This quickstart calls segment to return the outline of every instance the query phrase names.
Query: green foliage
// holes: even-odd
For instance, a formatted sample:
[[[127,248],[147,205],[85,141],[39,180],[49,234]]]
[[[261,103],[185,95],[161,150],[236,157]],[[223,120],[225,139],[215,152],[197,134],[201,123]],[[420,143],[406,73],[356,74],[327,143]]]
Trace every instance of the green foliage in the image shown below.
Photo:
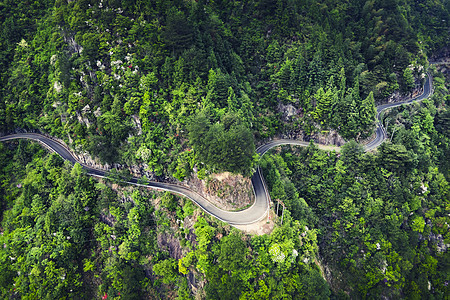
[[[176,262],[172,259],[167,259],[155,264],[153,267],[153,272],[157,275],[162,277],[162,281],[167,284],[171,283],[177,279],[177,275]]]
[[[411,69],[407,68],[406,68],[403,73],[403,79],[404,85],[406,90],[411,90],[414,86],[414,79],[413,74]]]
[[[212,171],[229,171],[251,176],[255,161],[255,142],[300,129],[306,136],[334,128],[345,140],[362,140],[372,134],[376,105],[396,91],[407,94],[415,87],[432,52],[448,44],[449,6],[443,1],[240,1],[57,1],[5,1],[1,2],[0,83],[0,133],[23,129],[40,131],[62,139],[79,153],[86,151],[103,162],[145,166],[154,178],[170,176],[183,181],[197,165],[199,178]],[[167,231],[171,224],[165,212],[154,213],[147,199],[153,196],[143,190],[120,196],[106,184],[88,178],[78,164],[72,168],[55,156],[46,157],[38,146],[20,141],[17,147],[0,145],[0,205],[2,228],[0,259],[0,289],[2,298],[96,298],[100,296],[131,298],[165,298],[176,286],[180,299],[191,298],[187,276],[199,272],[204,277],[206,298],[272,299],[330,297],[330,291],[313,261],[319,256],[329,267],[337,296],[409,298],[444,298],[447,293],[448,256],[441,253],[441,244],[448,244],[449,153],[448,85],[443,75],[436,74],[434,99],[408,108],[394,109],[385,119],[392,142],[383,144],[377,154],[364,154],[354,141],[347,144],[340,155],[309,147],[294,154],[284,149],[276,156],[266,155],[261,162],[273,197],[286,203],[285,221],[289,224],[268,236],[250,238],[224,232],[200,217],[195,227],[192,251],[178,262],[156,249],[155,226]],[[193,205],[187,203],[181,208],[174,197],[166,195],[160,200],[169,212],[180,218],[193,215]],[[130,177],[130,173],[112,171],[111,180]],[[162,280],[152,280],[147,276],[152,264]]]
[[[193,118],[188,126],[190,143],[201,161],[211,168],[216,171],[229,171],[235,173],[240,173],[249,176],[253,170],[253,157],[255,153],[254,139],[250,131],[235,114],[226,114],[222,116],[221,122],[212,124],[204,113],[201,112]]]
[[[397,145],[389,143],[383,143],[380,147],[380,158],[379,156],[380,161],[388,170],[395,171],[403,171],[410,170],[414,166],[413,161],[413,155],[407,151],[403,145]]]
[[[272,198],[283,200],[292,216],[312,229],[301,234],[303,243],[317,230],[317,241],[320,245],[318,252],[322,261],[332,270],[331,279],[336,285],[335,294],[346,292],[352,298],[387,295],[394,297],[431,297],[442,298],[447,291],[448,264],[442,243],[450,238],[448,232],[440,230],[443,221],[447,220],[449,190],[446,176],[447,158],[442,155],[448,148],[449,139],[443,133],[444,128],[436,118],[446,114],[447,108],[439,104],[439,97],[419,105],[396,108],[385,116],[385,121],[397,126],[390,126],[388,134],[393,136],[392,143],[386,142],[381,145],[376,153],[364,153],[362,146],[353,141],[346,143],[339,153],[329,153],[319,150],[312,145],[307,148],[300,148],[294,153],[286,146],[276,155],[266,154],[261,164]],[[281,242],[277,241],[269,246],[270,259],[277,264],[287,262],[287,252]],[[299,214],[290,201],[297,198],[301,194],[309,210],[308,214]],[[308,290],[323,286],[319,279],[315,287],[303,285],[303,291],[308,295]],[[303,253],[315,253],[314,242],[310,247],[302,248]],[[319,276],[313,272],[307,275],[312,283]],[[438,264],[442,264],[442,274],[437,271]],[[438,133],[434,124],[441,126]],[[271,236],[278,234],[276,229]],[[430,101],[437,105],[437,110]]]
[[[315,232],[303,227],[297,222],[293,222],[287,226],[276,228],[271,235],[255,236],[250,239],[234,230],[217,234],[216,238],[212,238],[210,225],[203,218],[199,218],[195,226],[199,246],[177,262],[181,274],[189,274],[189,272],[201,272],[205,277],[207,283],[204,290],[208,299],[228,299],[232,298],[249,299],[262,299],[309,298],[315,295],[324,298],[329,298],[330,291],[326,283],[315,269],[314,256],[317,251],[317,236]],[[279,257],[282,253],[283,259],[273,259],[275,255]],[[204,240],[208,240],[206,249]],[[212,251],[206,251],[207,247]],[[304,293],[307,286],[308,291]]]
[[[226,271],[232,271],[244,267],[246,263],[246,244],[242,241],[242,237],[238,233],[234,232],[234,233],[227,236],[222,239],[220,246],[220,253],[218,259],[222,267]]]
[[[151,215],[153,210],[138,190],[132,194],[134,206],[130,202],[119,205],[116,193],[106,186],[98,186],[93,179],[87,176],[78,163],[72,167],[56,155],[44,156],[40,145],[21,142],[18,147],[8,146],[3,153],[14,158],[1,166],[1,178],[12,171],[16,174],[3,186],[2,207],[2,228],[0,257],[2,264],[0,292],[3,298],[15,296],[26,298],[63,298],[68,296],[84,298],[92,298],[95,294],[126,295],[141,298],[144,290],[140,283],[145,277],[141,264],[147,260],[145,257],[154,251]],[[97,277],[101,285],[82,279],[86,276]]]
[[[188,176],[192,167],[206,161],[202,154],[178,160],[189,148],[186,127],[191,117],[203,110],[213,125],[227,113],[237,114],[242,124],[224,135],[225,143],[235,138],[251,139],[252,132],[258,140],[299,128],[308,135],[332,128],[347,140],[367,138],[373,131],[373,106],[398,90],[404,93],[411,92],[432,49],[445,45],[448,9],[441,0],[416,3],[392,1],[329,1],[321,6],[312,1],[300,2],[282,0],[276,2],[214,3],[177,1],[165,3],[77,1],[4,2],[0,8],[3,15],[0,50],[0,63],[2,67],[0,100],[0,131],[5,132],[19,128],[39,130],[61,138],[72,147],[89,153],[106,163],[134,164],[145,163],[154,176],[171,175],[181,180]],[[238,152],[253,153],[235,143],[230,143],[230,150],[207,162],[209,170],[227,169],[240,173],[251,172],[252,159],[240,159]],[[288,118],[281,121],[282,108],[279,104],[288,105],[291,112]],[[219,166],[217,162],[230,155],[233,166]],[[220,134],[221,128],[212,128]]]
[[[412,220],[412,222],[411,227],[413,231],[417,231],[418,232],[423,233],[425,224],[423,217],[419,216]]]

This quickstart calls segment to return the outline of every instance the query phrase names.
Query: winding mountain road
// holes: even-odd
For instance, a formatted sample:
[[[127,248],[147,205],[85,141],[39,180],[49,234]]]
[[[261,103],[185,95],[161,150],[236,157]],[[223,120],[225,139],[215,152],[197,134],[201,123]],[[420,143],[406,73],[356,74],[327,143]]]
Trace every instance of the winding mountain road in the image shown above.
[[[160,182],[151,181],[146,184],[139,183],[139,178],[132,178],[128,183],[138,186],[147,187],[162,191],[167,191],[187,197],[193,201],[206,212],[216,218],[232,225],[248,225],[259,221],[267,215],[270,205],[270,197],[259,166],[251,179],[255,196],[255,201],[252,206],[242,211],[236,212],[225,211],[216,207],[203,197],[185,186]],[[0,137],[0,142],[18,139],[27,139],[37,141],[49,150],[58,154],[64,159],[74,164],[77,162],[85,169],[87,174],[95,177],[104,178],[108,176],[108,172],[87,166],[77,160],[65,146],[51,138],[35,133],[19,133]],[[381,112],[387,109],[405,104],[408,104],[428,98],[432,93],[432,81],[429,73],[424,84],[423,92],[420,96],[401,102],[381,105],[377,107],[377,119],[376,138],[365,146],[365,150],[369,151],[379,146],[387,138],[386,131],[382,125]],[[284,139],[270,141],[255,150],[260,156],[264,155],[267,151],[275,147],[283,145],[296,145],[306,147],[310,143],[301,141]],[[334,150],[339,151],[339,147],[327,146],[318,144],[319,148],[327,150]]]
[[[387,137],[386,131],[382,123],[381,116],[382,111],[405,104],[410,104],[414,102],[424,100],[432,95],[432,78],[430,73],[427,73],[426,81],[425,81],[422,94],[414,98],[409,99],[405,101],[394,103],[380,105],[376,107],[377,112],[376,116],[377,122],[376,134],[376,138],[365,146],[366,151],[374,149],[380,145]]]

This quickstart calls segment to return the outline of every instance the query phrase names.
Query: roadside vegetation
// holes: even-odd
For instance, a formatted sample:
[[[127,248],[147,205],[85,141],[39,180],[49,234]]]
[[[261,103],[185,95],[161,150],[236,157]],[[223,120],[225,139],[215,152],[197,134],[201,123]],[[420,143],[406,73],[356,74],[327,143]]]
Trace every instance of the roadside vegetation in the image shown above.
[[[441,1],[404,2],[394,1],[326,1],[320,4],[313,1],[150,1],[48,1],[31,3],[4,1],[0,7],[2,17],[1,69],[0,131],[7,132],[20,128],[28,130],[36,129],[61,138],[78,151],[87,151],[102,162],[129,165],[143,164],[155,176],[173,176],[181,180],[190,174],[193,166],[197,165],[206,171],[225,170],[249,175],[254,165],[252,145],[261,140],[285,133],[303,133],[306,137],[335,130],[346,140],[361,140],[371,135],[374,125],[374,105],[395,92],[406,93],[420,86],[430,49],[438,49],[447,43],[448,9]],[[206,138],[195,138],[199,133],[187,125],[201,122],[200,114],[211,124]],[[211,146],[215,155],[204,151]],[[222,147],[234,139],[229,147]]]
[[[382,296],[393,298],[418,299],[444,299],[449,292],[449,282],[450,262],[448,253],[450,245],[449,223],[450,201],[450,171],[448,163],[450,139],[448,127],[450,97],[442,75],[435,73],[435,93],[432,98],[419,103],[395,108],[384,114],[384,121],[390,124],[388,134],[392,139],[385,142],[373,153],[364,153],[363,148],[354,142],[345,144],[339,153],[322,151],[313,145],[307,148],[284,147],[278,151],[271,150],[263,159],[262,166],[273,199],[280,199],[285,203],[293,219],[299,220],[318,232],[319,253],[322,264],[329,270],[328,279],[334,290],[342,297],[359,298],[378,298]]]
[[[0,144],[0,298],[171,299],[352,299],[367,298],[444,299],[449,293],[449,204],[450,194],[449,77],[433,69],[435,92],[431,99],[412,105],[395,108],[382,115],[390,139],[374,152],[365,154],[360,144],[374,133],[376,104],[420,92],[430,55],[448,45],[450,1],[349,0],[207,1],[61,0],[29,1],[0,0],[0,134],[5,134],[18,130],[36,130],[64,140],[76,153],[87,153],[103,164],[127,166],[145,170],[148,179],[185,180],[195,170],[202,179],[214,172],[229,172],[250,177],[257,165],[261,165],[272,197],[285,203],[283,226],[279,223],[270,235],[249,236],[205,215],[189,201],[169,194],[116,184],[119,176],[130,175],[129,171],[113,172],[110,179],[99,180],[87,176],[79,165],[72,166],[32,142],[16,141]],[[348,142],[339,153],[322,151],[314,147],[276,148],[260,159],[255,152],[256,146],[273,137],[295,135],[310,140],[332,132]]]

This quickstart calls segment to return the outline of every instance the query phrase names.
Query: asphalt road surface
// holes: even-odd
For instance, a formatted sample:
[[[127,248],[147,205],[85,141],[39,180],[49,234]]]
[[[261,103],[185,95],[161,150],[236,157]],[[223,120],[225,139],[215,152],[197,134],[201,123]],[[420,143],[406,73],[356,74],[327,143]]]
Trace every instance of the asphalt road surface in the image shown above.
[[[250,224],[258,221],[264,217],[267,213],[269,205],[268,194],[263,180],[259,168],[252,177],[252,181],[255,193],[257,195],[255,203],[250,207],[242,211],[236,212],[225,211],[213,205],[203,197],[185,186],[159,182],[150,181],[144,184],[139,182],[139,178],[133,178],[127,183],[139,186],[151,188],[162,191],[167,191],[190,198],[192,200],[205,211],[215,217],[223,221],[231,224],[242,225]],[[78,161],[65,146],[51,138],[35,133],[19,133],[16,134],[0,137],[0,142],[19,139],[25,139],[37,141],[51,151],[58,154],[64,159],[74,164],[77,162],[85,169],[87,174],[95,177],[104,178],[108,176],[109,172],[89,167]]]
[[[424,84],[423,90],[422,94],[414,98],[405,101],[394,103],[380,105],[376,107],[377,112],[376,116],[377,122],[376,134],[376,138],[365,146],[366,151],[368,151],[376,148],[387,138],[386,131],[382,123],[381,114],[384,111],[388,109],[406,104],[410,104],[414,102],[423,100],[429,97],[432,93],[432,79],[429,73]]]
[[[133,178],[127,183],[139,186],[151,188],[162,191],[167,191],[187,197],[193,201],[206,212],[220,220],[233,225],[245,225],[254,223],[268,216],[270,197],[263,177],[259,166],[251,179],[255,196],[255,201],[252,206],[244,210],[237,212],[224,211],[213,205],[203,197],[185,186],[160,182],[150,181],[144,184],[138,182],[139,178]],[[78,161],[65,146],[51,138],[35,133],[19,133],[17,134],[0,137],[0,141],[7,141],[17,139],[26,139],[38,141],[49,150],[58,154],[64,159],[70,161],[73,165],[77,162],[85,169],[88,175],[103,178],[108,176],[109,172],[89,167]],[[386,133],[381,121],[381,112],[390,108],[422,100],[430,96],[432,92],[432,84],[431,77],[429,74],[424,85],[423,93],[418,97],[401,102],[381,105],[377,107],[377,119],[376,138],[364,147],[367,151],[377,148],[386,138]],[[256,151],[261,156],[272,148],[283,145],[294,145],[306,147],[310,143],[301,141],[285,139],[272,141],[259,147]]]

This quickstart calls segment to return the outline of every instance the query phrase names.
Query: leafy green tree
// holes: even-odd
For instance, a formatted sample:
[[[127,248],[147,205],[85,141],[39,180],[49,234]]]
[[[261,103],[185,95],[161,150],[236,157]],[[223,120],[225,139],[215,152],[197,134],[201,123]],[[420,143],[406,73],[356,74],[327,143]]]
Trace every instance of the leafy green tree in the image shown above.
[[[177,280],[178,274],[176,266],[176,262],[172,259],[167,259],[155,264],[153,267],[153,272],[157,275],[162,277],[162,281],[167,284],[171,283]]]
[[[415,218],[414,218],[411,223],[412,230],[415,231],[422,233],[423,233],[424,228],[425,224],[423,217],[419,216]]]
[[[321,120],[323,124],[328,124],[331,118],[332,108],[338,101],[338,93],[330,88],[325,93],[322,87],[317,92],[314,96],[316,103],[316,107],[314,113],[314,118]]]
[[[226,107],[228,103],[229,93],[230,93],[229,89],[232,88],[229,76],[225,75],[220,69],[216,70],[218,71],[210,70],[208,78],[208,87],[209,91],[207,96],[212,103],[218,108],[222,108]]]
[[[316,269],[312,269],[304,275],[302,277],[303,289],[303,293],[309,297],[307,298],[314,299],[326,299],[331,296],[331,292],[326,282],[321,275]]]
[[[233,271],[242,268],[246,263],[246,258],[245,260],[247,250],[245,244],[242,240],[242,237],[237,233],[235,232],[227,236],[222,239],[220,245],[220,253],[218,257],[220,266],[226,271]]]
[[[201,161],[205,163],[214,170],[221,171],[229,171],[244,174],[249,176],[253,165],[253,158],[255,150],[253,136],[250,131],[235,114],[225,114],[222,118],[222,123],[211,124],[204,113],[200,112],[198,115],[194,116],[188,126],[190,142]]]

